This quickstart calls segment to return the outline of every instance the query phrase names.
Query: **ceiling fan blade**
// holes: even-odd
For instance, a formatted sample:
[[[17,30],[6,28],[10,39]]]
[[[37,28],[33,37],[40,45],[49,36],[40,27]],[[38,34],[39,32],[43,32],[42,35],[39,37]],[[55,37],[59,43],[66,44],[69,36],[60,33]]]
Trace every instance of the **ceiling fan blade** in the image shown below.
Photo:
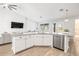
[[[11,7],[8,9],[13,10],[17,10],[17,8]]]
[[[9,5],[8,8],[9,10],[13,10],[12,9]]]
[[[11,7],[13,9],[17,10],[17,8]]]
[[[13,5],[8,5],[8,7],[10,10],[14,10],[12,9],[17,10],[17,7]]]
[[[19,7],[16,5],[10,5],[8,6],[15,7]]]

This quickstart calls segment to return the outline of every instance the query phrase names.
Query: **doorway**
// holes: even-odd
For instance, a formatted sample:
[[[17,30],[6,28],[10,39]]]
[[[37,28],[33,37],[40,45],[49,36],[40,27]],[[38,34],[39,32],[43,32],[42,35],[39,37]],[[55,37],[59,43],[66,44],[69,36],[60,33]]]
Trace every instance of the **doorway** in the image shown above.
[[[75,22],[75,37],[79,37],[79,19],[76,19]]]
[[[79,56],[79,19],[75,19],[75,31],[74,42],[74,46],[76,54],[77,55]]]

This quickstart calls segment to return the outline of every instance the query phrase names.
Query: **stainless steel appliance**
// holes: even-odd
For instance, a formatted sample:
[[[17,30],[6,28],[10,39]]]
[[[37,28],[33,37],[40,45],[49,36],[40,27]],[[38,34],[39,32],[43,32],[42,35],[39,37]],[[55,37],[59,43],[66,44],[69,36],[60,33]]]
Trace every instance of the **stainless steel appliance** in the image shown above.
[[[53,47],[63,50],[64,50],[64,35],[54,34],[53,37]]]

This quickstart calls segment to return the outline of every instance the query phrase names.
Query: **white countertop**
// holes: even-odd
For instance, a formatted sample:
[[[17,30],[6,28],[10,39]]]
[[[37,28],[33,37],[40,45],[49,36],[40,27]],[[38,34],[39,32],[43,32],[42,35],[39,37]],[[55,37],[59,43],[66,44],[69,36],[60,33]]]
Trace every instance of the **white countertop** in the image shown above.
[[[66,35],[70,36],[71,34],[66,32],[60,33],[56,32],[50,33],[36,33],[38,32],[33,33],[29,32],[31,33],[26,33],[16,34],[12,34],[12,36],[20,36],[31,35],[50,35],[57,34],[62,35]]]

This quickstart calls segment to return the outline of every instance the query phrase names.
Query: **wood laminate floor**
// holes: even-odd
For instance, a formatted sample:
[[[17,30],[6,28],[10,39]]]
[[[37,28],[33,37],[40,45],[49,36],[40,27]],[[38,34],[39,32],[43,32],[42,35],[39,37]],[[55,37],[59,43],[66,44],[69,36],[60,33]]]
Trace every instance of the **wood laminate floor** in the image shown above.
[[[64,51],[59,50],[55,48],[45,47],[33,47],[24,51],[21,52],[15,55],[13,53],[11,48],[11,44],[7,44],[7,45],[0,46],[0,56],[72,56],[79,55],[79,48],[78,44],[79,46],[79,41],[74,40],[76,41],[72,40],[70,42],[70,47],[67,53],[64,53]],[[74,38],[77,39],[79,38]],[[74,45],[74,43],[75,43],[75,44]]]

